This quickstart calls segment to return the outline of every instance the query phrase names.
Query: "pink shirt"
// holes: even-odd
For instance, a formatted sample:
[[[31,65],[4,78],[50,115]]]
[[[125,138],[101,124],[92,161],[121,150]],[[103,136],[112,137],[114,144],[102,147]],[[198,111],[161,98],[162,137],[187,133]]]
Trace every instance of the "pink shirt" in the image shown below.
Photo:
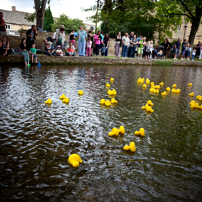
[[[87,41],[86,46],[87,44],[87,48],[91,48],[92,42],[93,41]]]
[[[99,44],[100,46],[100,40],[99,36],[95,34],[94,37],[95,44]]]

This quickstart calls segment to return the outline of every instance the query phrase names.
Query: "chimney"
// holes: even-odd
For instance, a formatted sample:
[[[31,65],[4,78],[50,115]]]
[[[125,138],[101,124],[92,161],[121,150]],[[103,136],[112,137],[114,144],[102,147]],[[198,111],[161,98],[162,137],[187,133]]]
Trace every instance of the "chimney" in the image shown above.
[[[16,7],[14,6],[12,6],[12,12],[15,12],[16,11]]]

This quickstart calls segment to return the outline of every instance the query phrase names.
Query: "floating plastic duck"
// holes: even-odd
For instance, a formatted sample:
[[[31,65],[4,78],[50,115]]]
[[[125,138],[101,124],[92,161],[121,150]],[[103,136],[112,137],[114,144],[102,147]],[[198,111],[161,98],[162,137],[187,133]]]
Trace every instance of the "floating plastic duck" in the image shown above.
[[[188,86],[192,86],[192,83],[189,83]]]
[[[166,96],[167,94],[167,92],[165,91],[161,93],[162,96]]]
[[[135,152],[136,150],[135,143],[134,142],[130,142],[130,144],[128,145],[126,145],[122,148],[125,150],[130,150],[131,152]]]
[[[110,87],[111,85],[107,83],[106,86],[106,87]]]
[[[104,105],[105,103],[105,99],[101,99],[100,102],[101,105]]]
[[[65,94],[61,94],[63,95],[58,98],[62,99],[65,99],[66,98]]]
[[[178,86],[175,84],[173,84],[172,88],[176,88]]]
[[[154,88],[150,88],[149,91],[153,93],[155,89]]]
[[[113,83],[114,82],[114,78],[110,78],[110,82]]]
[[[111,107],[111,102],[108,100],[105,101],[105,106],[109,107],[110,105]]]
[[[145,84],[143,84],[143,88],[147,88],[147,85]]]
[[[147,103],[145,106],[142,106],[142,109],[148,111],[146,112],[150,112],[153,113],[154,111],[151,106],[150,107]]]
[[[202,96],[201,95],[199,95],[195,97],[197,98],[195,99],[202,101]]]
[[[160,85],[155,85],[154,88],[156,89],[160,89]]]
[[[79,90],[78,93],[78,95],[83,95],[85,93],[81,90]]]
[[[63,101],[63,103],[69,103],[69,98],[67,97],[61,101]]]
[[[173,88],[171,92],[174,93],[178,94],[182,91],[179,89],[178,89]]]
[[[153,104],[151,100],[148,100],[147,103],[147,105],[152,106],[153,106]]]
[[[113,98],[111,100],[112,105],[113,104],[117,104],[119,102]]]
[[[171,90],[169,86],[168,88],[167,86],[166,91],[170,91]]]
[[[150,81],[147,77],[146,82],[146,84],[149,85],[150,83]]]
[[[48,100],[45,101],[45,104],[52,104],[52,101],[49,97]]]
[[[159,94],[159,90],[158,89],[154,89],[154,93],[157,94]]]
[[[145,132],[144,128],[140,128],[140,130],[139,131],[135,131],[135,133],[133,134],[138,135],[145,136]]]
[[[194,92],[193,92],[188,95],[192,97],[194,96]]]
[[[190,107],[193,109],[202,109],[202,104],[200,107],[199,103],[195,102],[197,101],[192,100],[190,103]]]
[[[137,83],[142,84],[144,83],[144,78],[140,78],[142,77],[138,78]]]
[[[68,162],[74,167],[79,167],[79,163],[82,163],[82,160],[78,154],[73,154],[68,158]]]
[[[118,136],[121,132],[121,134],[125,134],[125,130],[124,126],[120,126],[119,129],[115,128],[113,128],[111,132],[108,133],[109,136]]]
[[[155,85],[154,82],[151,82],[150,84],[152,89],[153,88],[154,88]]]
[[[107,95],[116,95],[117,93],[115,89],[111,90],[109,89],[107,93],[109,94]]]
[[[158,84],[161,86],[163,86],[165,84],[162,82]]]

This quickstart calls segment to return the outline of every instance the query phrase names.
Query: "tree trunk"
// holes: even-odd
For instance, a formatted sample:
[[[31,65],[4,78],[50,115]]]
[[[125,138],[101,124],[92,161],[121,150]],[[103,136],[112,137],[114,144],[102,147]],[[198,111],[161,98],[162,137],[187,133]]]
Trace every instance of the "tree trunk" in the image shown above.
[[[192,24],[190,33],[189,38],[189,42],[192,46],[194,43],[195,37],[197,32],[200,25],[201,18],[202,14],[202,8],[199,8],[197,5],[196,7],[196,13],[195,18],[192,19]]]
[[[36,14],[36,27],[39,28],[43,29],[44,20],[45,10],[47,0],[42,0],[41,5],[40,4],[40,0],[34,0],[35,4]]]

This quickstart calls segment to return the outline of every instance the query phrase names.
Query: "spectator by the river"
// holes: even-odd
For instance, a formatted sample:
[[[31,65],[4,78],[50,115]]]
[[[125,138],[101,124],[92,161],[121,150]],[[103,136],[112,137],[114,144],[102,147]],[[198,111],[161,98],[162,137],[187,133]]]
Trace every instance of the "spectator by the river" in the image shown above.
[[[163,52],[164,59],[165,58],[167,58],[167,52],[170,45],[170,44],[167,38],[166,38],[163,43],[160,44],[164,47]]]
[[[82,26],[80,26],[80,30],[78,32],[78,38],[77,36],[78,40],[79,56],[84,56],[85,54],[86,43],[87,35],[86,31],[84,30]]]
[[[133,58],[135,57],[135,53],[137,45],[137,41],[138,42],[136,38],[136,35],[133,34],[133,38],[130,39],[130,57]]]
[[[122,39],[121,32],[118,32],[118,34],[115,39],[116,43],[115,44],[115,57],[120,57],[120,48],[122,44],[121,45]]]
[[[106,49],[105,52],[105,56],[108,56],[108,52],[109,46],[110,38],[108,33],[106,33],[103,40],[103,44],[104,44]]]
[[[61,26],[61,27],[57,32],[55,36],[56,42],[56,44],[61,46],[61,48],[62,50],[64,45],[65,39],[65,31],[64,26]]]
[[[128,53],[128,48],[130,41],[129,36],[128,38],[128,33],[125,33],[125,36],[122,37],[122,56],[123,58],[127,57]]]
[[[75,37],[74,32],[75,30],[73,28],[70,34],[69,41],[73,43],[72,44],[76,49]]]
[[[179,37],[177,42],[175,42],[175,53],[174,60],[176,60],[178,58],[180,51],[181,44],[180,39]]]
[[[95,34],[93,30],[94,30],[94,26],[93,28],[92,26],[88,32],[88,37],[90,37],[92,42],[91,49],[91,56],[93,53],[93,44],[94,36]]]
[[[95,46],[95,48],[96,56],[100,55],[99,54],[100,44],[101,42],[100,31],[98,31],[94,36]]]
[[[5,22],[3,18],[3,14],[4,13],[0,12],[0,36],[3,37],[3,35],[6,35],[6,27]]]
[[[7,38],[5,34],[2,39],[2,43],[0,47],[2,47],[2,55],[7,56],[12,53],[12,50],[9,46],[9,40],[8,42]]]
[[[29,53],[27,51],[27,47],[26,40],[24,37],[21,41],[20,48],[20,54],[24,56],[25,65],[26,67],[29,63]]]
[[[36,36],[38,33],[35,25],[32,25],[31,29],[27,30],[26,34],[27,36],[27,42],[26,40],[27,46],[27,50],[31,50],[30,49],[35,42],[34,41],[36,38]]]

